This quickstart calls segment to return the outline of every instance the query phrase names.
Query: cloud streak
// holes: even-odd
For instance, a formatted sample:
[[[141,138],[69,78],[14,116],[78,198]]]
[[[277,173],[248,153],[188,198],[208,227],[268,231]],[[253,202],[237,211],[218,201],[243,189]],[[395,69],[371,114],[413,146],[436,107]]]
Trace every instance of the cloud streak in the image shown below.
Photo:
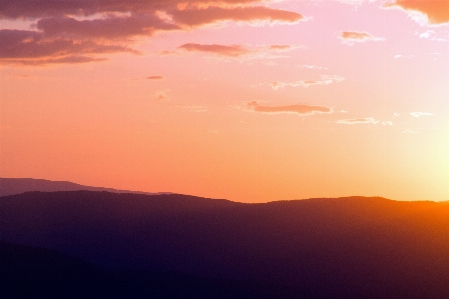
[[[207,9],[185,10],[176,10],[171,13],[175,22],[181,24],[192,26],[201,26],[223,21],[248,22],[263,21],[289,23],[296,23],[305,19],[301,14],[294,12],[284,10],[274,9],[262,6],[251,6],[247,7],[235,7],[231,8],[213,7],[208,7]]]
[[[363,118],[345,119],[336,121],[337,124],[345,124],[349,125],[362,124],[376,124],[380,121],[373,118],[374,117],[370,117],[368,118]]]
[[[301,104],[299,105],[275,106],[265,106],[259,105],[257,101],[253,101],[248,104],[250,110],[256,112],[270,114],[285,114],[283,113],[292,114],[298,114],[303,116],[316,114],[331,113],[333,112],[331,108],[321,106]]]
[[[232,57],[236,57],[249,54],[254,51],[247,49],[240,45],[231,45],[231,46],[215,44],[205,44],[187,43],[178,47],[178,49],[185,50],[191,52],[201,52],[210,53],[218,55]]]
[[[422,116],[433,116],[433,114],[432,113],[422,112],[411,112],[410,115],[414,117],[418,118]]]
[[[292,82],[286,82],[276,81],[268,82],[267,84],[275,90],[278,90],[283,88],[287,86],[294,87],[300,86],[305,87],[307,87],[315,85],[327,85],[338,82],[341,82],[345,80],[345,78],[341,76],[335,75],[322,75],[324,76],[320,76],[320,80],[304,80]]]
[[[34,65],[54,63],[82,63],[106,60],[102,58],[87,56],[85,54],[100,54],[122,52],[138,53],[136,51],[125,46],[105,44],[89,40],[83,41],[77,41],[67,38],[57,37],[59,38],[48,38],[42,33],[33,31],[21,30],[11,30],[5,29],[0,31],[0,64],[17,64]]]
[[[342,41],[342,43],[349,45],[353,45],[355,42],[362,43],[369,41],[383,41],[386,39],[384,38],[375,36],[367,32],[360,31],[341,31],[339,37]]]

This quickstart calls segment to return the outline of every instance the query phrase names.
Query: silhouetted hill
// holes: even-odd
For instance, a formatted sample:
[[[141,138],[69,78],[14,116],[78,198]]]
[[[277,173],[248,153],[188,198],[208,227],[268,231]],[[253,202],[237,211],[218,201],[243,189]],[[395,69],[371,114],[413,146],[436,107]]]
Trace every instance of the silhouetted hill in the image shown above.
[[[206,279],[195,276],[178,273],[134,271],[114,271],[98,268],[82,260],[51,250],[9,243],[0,241],[0,297],[5,299],[14,298],[113,298],[151,298],[155,299],[194,298],[250,299],[255,298],[291,298],[288,290],[278,287],[257,283]]]
[[[283,285],[297,291],[291,298],[302,294],[312,298],[449,298],[449,207],[448,203],[422,202],[396,202],[381,198],[356,197],[332,199],[315,199],[254,204],[246,204],[179,195],[147,195],[81,191],[46,193],[34,192],[0,198],[0,240],[54,249],[109,269],[134,269],[183,273],[209,278],[259,282],[265,282],[272,285]]]
[[[152,195],[159,194],[169,194],[168,192],[158,193],[149,193],[145,192],[124,190],[120,190],[109,188],[86,186],[70,182],[64,181],[53,181],[40,179],[22,178],[0,178],[0,197],[5,196],[19,194],[26,192],[35,191],[46,192],[69,191],[77,191],[81,190],[94,191],[105,191],[115,193],[125,193],[148,194]]]

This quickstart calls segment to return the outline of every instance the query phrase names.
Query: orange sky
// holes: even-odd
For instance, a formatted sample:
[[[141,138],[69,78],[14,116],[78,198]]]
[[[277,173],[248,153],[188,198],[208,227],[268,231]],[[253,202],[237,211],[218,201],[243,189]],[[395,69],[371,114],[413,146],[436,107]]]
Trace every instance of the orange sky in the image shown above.
[[[0,177],[26,177],[73,181],[80,184],[156,192],[166,191],[246,202],[357,195],[381,196],[399,200],[449,200],[449,1],[313,0],[270,1],[254,0],[190,1],[168,0],[33,0],[17,0],[0,2]]]

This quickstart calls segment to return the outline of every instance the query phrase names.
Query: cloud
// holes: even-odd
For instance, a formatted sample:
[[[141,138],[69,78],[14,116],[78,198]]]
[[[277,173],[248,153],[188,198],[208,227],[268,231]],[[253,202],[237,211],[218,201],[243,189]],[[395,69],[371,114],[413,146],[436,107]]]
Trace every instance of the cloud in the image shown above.
[[[392,121],[382,121],[382,126],[393,126],[394,125]]]
[[[286,52],[291,51],[296,49],[305,48],[305,46],[297,45],[285,45],[273,44],[275,45],[270,45],[268,48],[268,50],[280,52]]]
[[[88,40],[84,41],[77,41],[67,38],[48,38],[42,33],[33,31],[21,30],[12,30],[4,29],[0,31],[0,64],[19,64],[34,65],[54,63],[82,63],[94,61],[102,61],[106,59],[87,56],[85,54],[98,54],[122,52],[128,52],[135,53],[138,52],[125,46],[104,44],[97,42]]]
[[[339,37],[342,41],[342,43],[349,45],[353,45],[356,42],[363,42],[361,43],[368,41],[383,41],[386,39],[381,37],[377,37],[367,32],[351,31],[341,31]]]
[[[449,24],[449,0],[395,0],[383,4],[383,8],[398,8],[403,10],[408,13],[410,17],[422,25],[426,24],[431,25],[438,25]]]
[[[285,58],[289,56],[276,54],[276,52],[285,52],[300,48],[302,46],[292,45],[269,45],[271,46],[264,45],[231,45],[209,44],[187,43],[178,47],[178,49],[190,52],[201,52],[221,56],[227,58],[237,58],[241,61],[245,61],[259,59],[274,59]],[[177,54],[181,53],[178,51],[164,51],[159,53],[160,55]]]
[[[0,62],[16,63],[39,64],[38,58],[43,63],[73,62],[74,63],[105,60],[102,58],[86,56],[85,53],[111,53],[126,52],[136,54],[140,53],[129,47],[136,42],[135,37],[152,37],[157,33],[178,30],[190,30],[194,28],[227,21],[253,23],[267,22],[276,23],[295,23],[305,19],[302,15],[296,12],[256,5],[267,2],[264,0],[199,0],[195,1],[175,0],[39,0],[32,1],[24,0],[4,1],[0,0],[0,19],[35,20],[32,30],[20,30],[0,29]],[[235,49],[227,54],[239,56],[244,49]],[[28,58],[35,61],[28,62]]]
[[[251,111],[270,114],[276,114],[287,113],[292,114],[309,115],[327,113],[331,113],[333,112],[331,108],[313,105],[300,104],[300,105],[276,106],[262,106],[257,103],[257,101],[253,101],[248,104]]]
[[[397,54],[399,55],[395,55],[394,58],[398,59],[399,58],[411,59],[417,57],[414,55],[405,55]]]
[[[268,82],[267,84],[273,88],[275,90],[281,89],[287,86],[296,87],[298,86],[307,87],[314,85],[328,85],[332,83],[344,81],[345,79],[346,78],[336,75],[322,75],[324,76],[320,76],[321,80],[304,80],[292,82],[284,82],[276,81]]]
[[[216,7],[209,7],[205,9],[176,10],[171,12],[173,19],[176,23],[191,26],[201,26],[218,22],[225,21],[248,22],[263,21],[287,23],[296,23],[302,20],[305,20],[305,17],[298,13],[290,11],[269,8],[262,6],[245,6],[243,7],[234,7],[230,8]]]
[[[177,48],[191,52],[203,52],[210,53],[223,56],[236,57],[249,54],[254,51],[247,49],[240,45],[230,45],[232,46],[213,44],[207,44],[185,43]]]
[[[78,20],[68,17],[56,17],[40,19],[36,24],[35,27],[49,37],[55,36],[82,39],[94,39],[103,38],[113,40],[127,38],[139,35],[151,36],[157,31],[163,31],[180,30],[179,25],[168,23],[164,20],[154,15],[149,15],[133,14],[130,16],[111,16],[104,18],[89,20]]]
[[[346,124],[350,125],[359,124],[376,124],[380,121],[373,118],[374,117],[370,117],[368,118],[363,118],[347,119],[339,120],[335,123],[342,124]]]
[[[198,7],[206,7],[210,5],[216,5],[224,7],[249,4],[265,1],[261,0],[200,0],[187,2],[184,0],[98,0],[94,1],[90,0],[41,0],[37,1],[21,0],[16,0],[12,1],[0,1],[0,17],[12,19],[29,18],[37,18],[51,16],[78,15],[83,16],[88,16],[100,13],[121,13],[132,12],[145,13],[157,11],[166,11],[170,9],[192,9]]]
[[[436,32],[433,30],[428,30],[425,32],[420,34],[419,37],[422,38],[430,38],[435,36]]]
[[[292,46],[290,45],[273,45],[269,46],[270,51],[271,50],[282,51],[288,51],[292,49]]]
[[[170,100],[171,96],[170,98],[170,91],[168,88],[167,90],[159,91],[155,92],[154,95],[158,100],[164,100],[162,101]]]
[[[416,134],[420,132],[413,131],[408,129],[406,129],[403,131],[403,133]]]
[[[309,69],[316,69],[320,70],[325,69],[329,69],[326,67],[324,67],[312,65],[301,65],[298,67]]]
[[[433,114],[432,113],[422,112],[411,112],[410,115],[412,115],[414,117],[418,118],[422,116],[433,116]]]
[[[162,76],[148,76],[150,77],[146,77],[146,79],[151,80],[162,80],[165,78]]]

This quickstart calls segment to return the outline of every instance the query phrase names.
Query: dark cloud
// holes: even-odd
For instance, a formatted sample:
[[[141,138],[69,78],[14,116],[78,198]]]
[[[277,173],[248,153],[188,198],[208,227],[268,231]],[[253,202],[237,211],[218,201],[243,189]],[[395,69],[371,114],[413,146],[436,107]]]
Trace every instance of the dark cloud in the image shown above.
[[[305,19],[301,14],[294,12],[284,10],[272,9],[267,7],[257,6],[250,6],[248,7],[235,7],[230,8],[214,7],[209,7],[206,9],[178,10],[171,12],[173,18],[176,22],[190,26],[199,26],[226,20],[251,22],[254,21],[262,21],[266,20],[272,22],[278,21],[292,23]]]
[[[130,52],[134,53],[137,52],[125,46],[102,44],[91,41],[76,41],[65,38],[46,38],[44,34],[39,32],[22,30],[11,30],[5,29],[0,31],[0,63],[5,63],[36,64],[40,64],[39,60],[46,61],[45,63],[56,63],[61,62],[65,63],[74,62],[78,63],[82,62],[99,61],[103,59],[87,57],[82,54],[98,54],[122,52]]]
[[[143,35],[152,36],[154,32],[162,30],[166,31],[179,29],[178,25],[167,23],[154,15],[141,15],[134,14],[130,16],[113,16],[101,19],[87,20],[80,21],[73,18],[65,17],[60,17],[46,18],[39,20],[36,24],[36,28],[42,31],[48,36],[61,36],[73,38],[102,38],[111,39],[126,38],[138,35]]]
[[[145,79],[152,80],[162,80],[165,78],[162,76],[150,76]]]
[[[126,52],[138,54],[128,46],[133,43],[135,36],[152,36],[158,31],[187,30],[192,27],[198,27],[221,21],[251,22],[255,21],[286,22],[296,22],[303,19],[303,15],[294,12],[255,5],[268,1],[264,0],[201,0],[195,1],[167,0],[8,0],[0,0],[0,18],[19,19],[36,19],[34,26],[35,31],[0,29],[0,62],[23,61],[29,59],[39,59],[54,63],[61,61],[97,61],[101,58],[89,57],[84,54]],[[196,50],[215,53],[220,55],[237,56],[245,54],[250,50],[237,46],[201,45],[186,44],[184,49],[190,51]]]

